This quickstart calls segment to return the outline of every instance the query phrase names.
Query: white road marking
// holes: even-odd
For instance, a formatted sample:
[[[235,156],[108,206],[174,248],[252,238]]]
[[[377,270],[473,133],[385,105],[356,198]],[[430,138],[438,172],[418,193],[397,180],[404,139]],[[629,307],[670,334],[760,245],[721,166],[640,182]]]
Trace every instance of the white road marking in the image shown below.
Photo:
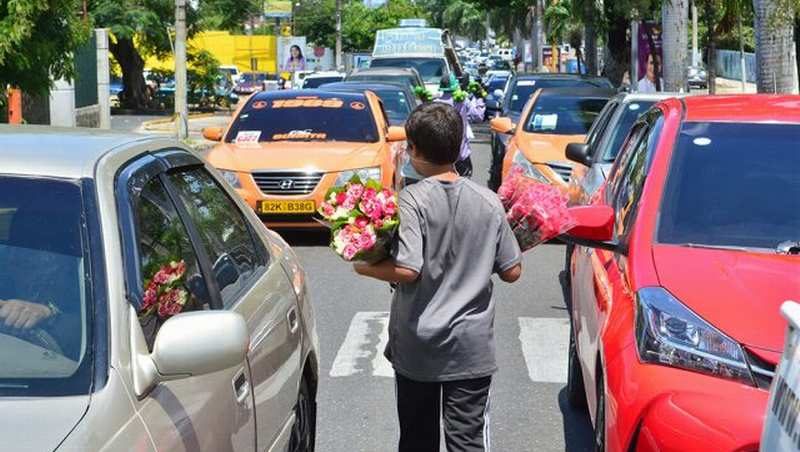
[[[380,312],[358,312],[353,318],[344,341],[337,354],[330,372],[330,377],[341,377],[368,373],[374,376],[383,377],[394,377],[394,372],[390,364],[382,354],[388,342],[388,326],[389,312],[382,311]]]
[[[567,359],[569,343],[569,318],[541,318],[519,317],[520,331],[520,340],[525,361],[530,379],[535,382],[560,383],[567,383]]]

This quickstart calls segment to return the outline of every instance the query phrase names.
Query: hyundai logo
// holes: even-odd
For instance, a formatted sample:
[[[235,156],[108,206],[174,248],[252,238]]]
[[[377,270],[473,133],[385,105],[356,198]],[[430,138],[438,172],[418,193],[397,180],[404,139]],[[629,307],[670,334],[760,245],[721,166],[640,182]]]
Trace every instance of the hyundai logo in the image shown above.
[[[290,179],[283,179],[279,184],[279,188],[282,190],[290,190],[292,189],[294,185],[294,181]]]

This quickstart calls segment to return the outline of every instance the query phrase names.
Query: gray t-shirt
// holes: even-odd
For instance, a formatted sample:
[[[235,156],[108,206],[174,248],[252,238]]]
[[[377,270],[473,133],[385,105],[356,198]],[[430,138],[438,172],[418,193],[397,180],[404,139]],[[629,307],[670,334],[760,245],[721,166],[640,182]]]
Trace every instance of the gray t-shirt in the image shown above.
[[[465,178],[450,183],[428,178],[405,188],[399,195],[400,228],[392,254],[397,265],[417,271],[420,276],[414,283],[398,285],[392,304],[389,329],[389,341],[385,354],[399,374],[418,381],[448,381],[485,377],[497,371],[493,328],[495,307],[492,297],[491,274],[507,270],[520,262],[521,253],[497,195]]]

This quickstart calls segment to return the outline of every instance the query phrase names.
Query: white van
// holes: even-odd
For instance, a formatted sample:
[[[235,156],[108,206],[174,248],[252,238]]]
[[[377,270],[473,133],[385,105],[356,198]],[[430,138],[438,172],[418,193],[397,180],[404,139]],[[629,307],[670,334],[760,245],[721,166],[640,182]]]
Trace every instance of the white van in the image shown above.
[[[509,48],[502,48],[498,50],[496,54],[504,60],[508,61],[512,61],[513,59],[513,50]]]
[[[783,353],[772,383],[761,440],[760,452],[775,452],[800,451],[800,304],[792,301],[786,301],[781,307],[781,312],[788,322],[786,338]]]

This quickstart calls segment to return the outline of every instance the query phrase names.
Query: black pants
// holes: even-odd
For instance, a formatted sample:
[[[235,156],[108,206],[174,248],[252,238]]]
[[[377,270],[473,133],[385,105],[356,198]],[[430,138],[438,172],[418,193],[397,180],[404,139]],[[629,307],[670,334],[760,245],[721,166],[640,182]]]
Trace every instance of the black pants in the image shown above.
[[[449,452],[482,452],[490,450],[489,420],[489,394],[491,377],[440,383],[418,382],[396,374],[397,405],[400,424],[399,452],[438,452],[440,444],[440,427],[444,427],[445,443]]]

